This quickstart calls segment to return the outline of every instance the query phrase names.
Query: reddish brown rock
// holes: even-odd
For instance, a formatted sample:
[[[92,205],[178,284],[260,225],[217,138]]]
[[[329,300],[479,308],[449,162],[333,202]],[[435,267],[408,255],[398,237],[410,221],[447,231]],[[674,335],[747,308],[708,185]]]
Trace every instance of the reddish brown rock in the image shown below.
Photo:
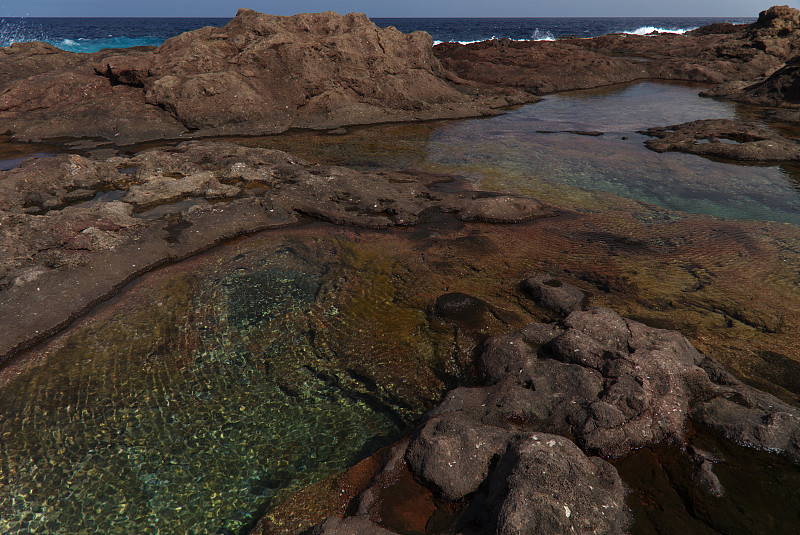
[[[742,161],[787,161],[800,159],[800,144],[778,134],[771,130],[749,123],[725,119],[691,121],[678,125],[653,128],[640,132],[657,138],[644,142],[647,147],[657,152],[675,151]]]
[[[467,83],[444,71],[432,52],[432,38],[421,31],[405,35],[393,28],[380,29],[362,14],[339,15],[334,12],[278,17],[243,9],[223,28],[206,27],[171,38],[155,50],[117,50],[87,56],[36,49],[40,67],[33,77],[11,79],[0,99],[0,129],[10,131],[17,140],[32,141],[62,137],[97,137],[121,144],[150,139],[230,134],[257,134],[281,132],[291,128],[333,129],[345,125],[395,121],[481,116],[495,113],[491,109],[532,99],[514,91],[489,91],[489,96],[480,95]],[[42,60],[45,52],[55,59]]]
[[[582,89],[646,79],[677,80],[716,84],[733,81],[752,81],[771,72],[797,53],[800,31],[797,10],[783,6],[765,11],[754,25],[711,25],[683,35],[659,34],[644,36],[616,34],[587,39],[560,39],[555,42],[494,40],[471,44],[443,43],[434,48],[444,67],[467,79],[489,85],[511,87],[539,94],[576,89]]]
[[[17,168],[0,173],[0,248],[0,314],[5,318],[0,329],[0,359],[42,337],[117,290],[123,282],[166,262],[186,257],[234,236],[295,222],[302,216],[358,227],[377,228],[417,224],[433,211],[453,213],[461,219],[510,223],[555,215],[558,211],[534,199],[472,191],[444,192],[430,189],[445,178],[422,173],[360,172],[347,168],[311,164],[284,152],[222,143],[188,142],[179,145],[142,152],[132,157],[93,160],[75,155],[30,159]],[[43,305],[48,300],[61,303],[57,308]],[[71,296],[62,295],[68,285],[75,290]],[[25,315],[35,311],[35,320]],[[229,202],[208,204],[222,199]],[[64,281],[76,279],[70,286]]]

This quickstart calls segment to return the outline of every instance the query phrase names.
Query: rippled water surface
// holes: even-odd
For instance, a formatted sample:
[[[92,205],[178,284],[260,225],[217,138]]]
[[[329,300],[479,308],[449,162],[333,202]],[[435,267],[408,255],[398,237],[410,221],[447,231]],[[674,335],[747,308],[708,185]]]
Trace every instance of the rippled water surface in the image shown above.
[[[590,303],[610,306],[653,325],[682,329],[696,345],[750,381],[797,403],[800,299],[800,174],[794,165],[737,165],[691,155],[651,153],[636,130],[702,118],[759,119],[758,110],[698,97],[699,88],[686,85],[645,83],[608,89],[560,94],[493,118],[351,128],[344,136],[299,131],[276,137],[233,139],[238,143],[284,149],[314,161],[362,168],[416,169],[461,176],[479,188],[532,195],[575,212],[525,225],[429,224],[382,234],[317,228],[302,240],[286,240],[284,230],[228,246],[146,277],[77,326],[0,374],[0,533],[237,533],[292,492],[344,469],[401,434],[445,390],[464,378],[457,352],[469,344],[429,318],[431,303],[444,292],[457,291],[479,296],[491,304],[496,332],[505,332],[540,313],[518,293],[517,282],[533,270],[557,270],[594,289]],[[0,165],[12,166],[40,149],[9,145]]]
[[[7,534],[52,533],[72,534],[85,533],[236,533],[254,520],[254,516],[292,489],[311,484],[354,463],[397,436],[399,420],[373,408],[308,369],[292,370],[293,381],[286,383],[287,367],[315,352],[307,319],[319,292],[321,266],[302,265],[288,253],[272,251],[255,259],[245,256],[200,272],[179,274],[156,281],[97,320],[77,330],[49,352],[43,365],[5,376],[0,399],[0,532]]]

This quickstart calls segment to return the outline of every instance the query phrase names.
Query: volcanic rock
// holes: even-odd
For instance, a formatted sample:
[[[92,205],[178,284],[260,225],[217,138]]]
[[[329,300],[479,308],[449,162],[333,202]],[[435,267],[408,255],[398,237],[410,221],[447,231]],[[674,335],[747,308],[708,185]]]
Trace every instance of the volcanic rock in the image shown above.
[[[438,192],[430,188],[444,178],[423,173],[359,172],[341,167],[315,165],[280,151],[250,148],[224,143],[188,142],[179,145],[141,152],[131,157],[117,157],[95,160],[73,155],[29,159],[13,170],[0,173],[0,245],[4,253],[0,262],[0,314],[4,319],[0,328],[0,355],[5,356],[44,336],[116,290],[124,282],[163,263],[187,257],[231,237],[297,221],[302,216],[368,228],[413,225],[436,211],[453,213],[460,218],[488,221],[513,222],[554,215],[558,211],[533,199],[476,192]]]
[[[585,292],[572,285],[564,283],[557,279],[547,274],[540,273],[532,276],[524,280],[522,284],[522,288],[530,293],[534,300],[543,307],[550,309],[561,315],[565,316],[574,311],[582,308],[586,298]]]
[[[769,74],[797,53],[800,48],[798,10],[783,5],[764,11],[754,25],[712,25],[682,35],[670,34],[657,34],[645,36],[617,34],[587,39],[566,38],[555,41],[527,41],[493,40],[470,44],[446,43],[435,46],[435,53],[445,67],[463,78],[488,85],[518,88],[536,94],[577,89],[583,89],[647,79],[676,80],[716,84],[733,81],[750,83]]]
[[[737,92],[720,95],[753,105],[796,108],[800,107],[800,57],[795,57],[789,61],[782,67],[773,73],[765,80],[746,87]]]
[[[335,129],[343,125],[412,120],[466,117],[494,114],[493,108],[533,99],[514,91],[484,91],[480,96],[471,85],[444,71],[432,52],[432,38],[423,32],[404,34],[393,28],[380,29],[362,14],[339,15],[334,12],[278,17],[243,9],[223,28],[206,27],[171,38],[154,50],[145,49],[108,51],[92,56],[55,52],[49,48],[31,51],[38,67],[24,79],[12,74],[0,99],[0,129],[10,131],[16,140],[33,141],[63,137],[95,137],[121,144],[151,139],[236,134],[258,134],[282,132],[290,128]]]
[[[800,411],[765,393],[746,386],[722,370],[718,364],[701,354],[679,333],[652,328],[620,316],[608,309],[592,308],[571,313],[562,325],[533,324],[515,333],[489,339],[478,362],[488,387],[458,388],[450,392],[441,404],[425,416],[432,420],[453,412],[485,425],[501,427],[515,426],[574,438],[581,449],[607,456],[619,456],[646,444],[667,440],[684,443],[684,422],[691,415],[739,444],[779,452],[800,461]]]
[[[358,534],[372,527],[374,533],[385,533],[383,526],[402,532],[413,531],[396,524],[398,517],[392,510],[397,506],[384,501],[393,497],[400,501],[417,492],[412,481],[404,482],[409,470],[420,481],[433,488],[445,507],[456,499],[467,504],[461,513],[440,528],[456,533],[525,533],[538,534],[588,532],[623,534],[629,523],[624,502],[625,492],[621,479],[613,466],[600,458],[587,456],[571,442],[563,437],[541,433],[518,432],[512,429],[484,425],[456,414],[449,414],[429,421],[409,438],[398,442],[384,457],[384,466],[352,504],[345,518],[330,517],[313,528],[310,533],[346,533],[338,530],[345,526]],[[435,520],[421,502],[417,509],[422,523],[414,531],[423,531],[427,523]],[[398,485],[402,485],[405,493],[401,499],[396,494]]]
[[[652,150],[659,152],[675,151],[734,160],[753,161],[800,160],[800,144],[762,127],[744,122],[724,119],[694,121],[665,127],[651,128],[640,133],[659,138],[645,141],[645,145]]]

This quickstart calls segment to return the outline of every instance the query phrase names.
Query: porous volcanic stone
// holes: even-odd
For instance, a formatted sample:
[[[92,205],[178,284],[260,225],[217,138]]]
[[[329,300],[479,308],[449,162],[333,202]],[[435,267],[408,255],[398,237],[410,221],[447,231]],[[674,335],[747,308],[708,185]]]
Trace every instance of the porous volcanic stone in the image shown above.
[[[645,145],[650,149],[659,152],[675,151],[734,160],[753,161],[800,160],[800,143],[786,138],[771,130],[749,123],[726,119],[699,120],[665,127],[651,128],[640,133],[658,138],[645,141]]]
[[[479,92],[472,85],[443,70],[432,51],[432,38],[422,31],[404,34],[393,28],[380,29],[363,14],[308,13],[287,17],[270,16],[244,8],[223,28],[206,27],[171,38],[156,49],[115,50],[93,55],[61,53],[42,45],[9,52],[8,65],[18,57],[33,68],[25,78],[10,72],[0,100],[0,129],[25,142],[61,137],[100,138],[122,144],[152,139],[222,135],[247,135],[282,132],[292,127],[332,130],[344,125],[413,120],[470,117],[495,114],[494,108],[537,99],[519,91],[483,89]]]
[[[523,281],[522,286],[524,290],[528,291],[536,302],[542,306],[552,310],[561,315],[565,316],[574,311],[582,308],[586,298],[585,293],[577,287],[563,282],[547,274],[540,273],[531,276]]]

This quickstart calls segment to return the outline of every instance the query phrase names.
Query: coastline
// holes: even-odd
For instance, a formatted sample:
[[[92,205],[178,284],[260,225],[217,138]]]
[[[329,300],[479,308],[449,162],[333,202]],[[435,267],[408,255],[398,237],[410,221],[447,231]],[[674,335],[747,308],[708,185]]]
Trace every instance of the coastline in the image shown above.
[[[238,237],[318,219],[347,229],[422,229],[438,217],[451,218],[497,241],[493,228],[507,227],[519,235],[557,220],[590,221],[590,216],[519,195],[483,192],[449,176],[426,172],[360,171],[306,162],[290,154],[193,139],[224,135],[264,135],[300,127],[341,134],[356,125],[496,115],[509,106],[535,102],[544,94],[655,79],[706,83],[712,96],[796,109],[784,88],[793,79],[800,11],[772,8],[750,26],[717,25],[681,35],[625,36],[522,42],[507,40],[434,46],[430,36],[378,29],[365,16],[324,14],[281,18],[244,10],[224,29],[202,29],[171,39],[157,49],[110,50],[88,55],[65,53],[43,44],[15,45],[5,51],[9,74],[0,83],[0,122],[15,142],[51,142],[66,134],[101,149],[154,140],[191,140],[174,147],[145,151],[129,157],[99,152],[93,157],[67,155],[29,160],[2,174],[0,198],[6,255],[1,278],[4,360],[60,331],[118,292],[122,286],[165,264],[174,264]],[[613,297],[590,297],[591,308],[564,304],[563,296],[543,301],[545,287],[599,292],[603,281],[565,273],[550,286],[530,282],[506,296],[521,303],[533,296],[538,305],[507,305],[534,312],[532,322],[502,317],[500,305],[473,298],[449,306],[437,296],[431,315],[465,337],[463,368],[478,367],[481,381],[469,383],[471,400],[452,393],[444,401],[462,407],[434,409],[415,433],[383,453],[367,479],[350,489],[345,507],[315,528],[313,533],[382,533],[375,516],[387,489],[405,469],[441,502],[498,511],[515,507],[506,496],[534,492],[542,482],[521,478],[509,489],[498,482],[555,444],[562,459],[548,457],[547,466],[583,471],[581,483],[572,482],[558,492],[574,493],[565,516],[558,501],[559,526],[593,524],[601,502],[615,511],[596,528],[620,534],[629,528],[622,482],[612,466],[601,460],[661,441],[687,445],[686,422],[689,416],[737,443],[781,452],[796,462],[800,415],[796,406],[744,385],[676,332],[650,328],[601,307],[609,300],[625,306],[625,288]],[[508,401],[511,392],[528,397],[531,381],[504,375],[511,370],[558,366],[611,388],[628,375],[644,385],[640,348],[676,359],[651,372],[680,394],[664,402],[660,386],[646,391],[647,407],[630,416],[637,394],[622,387],[622,405],[587,386],[572,394],[584,412],[544,419],[534,416],[543,400]],[[734,120],[671,125],[647,146],[755,163],[800,160],[798,142]],[[794,318],[790,305],[775,325],[738,310],[724,315],[767,336],[786,337]],[[461,456],[473,446],[476,433],[494,440],[476,474],[436,469],[437,464],[474,462]],[[790,230],[753,226],[741,243],[748,255],[774,255],[759,237]],[[511,413],[476,416],[472,407],[480,396],[507,398]],[[719,492],[712,459],[701,452],[693,457],[708,493]],[[642,442],[621,440],[614,434],[633,425],[643,428]],[[329,39],[326,46],[294,38],[310,28]],[[141,218],[141,212],[185,201],[156,219]],[[268,70],[303,73],[303,77],[264,81]],[[632,363],[635,373],[610,372],[611,361]],[[265,44],[251,37],[266,28],[280,36]],[[274,514],[253,533],[278,530]],[[268,69],[247,60],[260,54],[271,57]],[[76,205],[110,191],[114,200]],[[488,518],[461,516],[486,527],[500,516]],[[327,63],[321,69],[304,55],[310,50]],[[446,453],[437,449],[450,440],[464,445]],[[280,59],[270,55],[275,47],[286,46]],[[497,349],[504,341],[523,352]],[[640,245],[620,242],[626,254]],[[553,515],[545,507],[527,515]],[[561,475],[545,483],[565,485]],[[502,458],[494,476],[492,457]],[[514,277],[524,263],[515,259]],[[670,415],[658,408],[680,408]],[[570,360],[572,349],[584,359]],[[325,492],[338,492],[339,481]]]

